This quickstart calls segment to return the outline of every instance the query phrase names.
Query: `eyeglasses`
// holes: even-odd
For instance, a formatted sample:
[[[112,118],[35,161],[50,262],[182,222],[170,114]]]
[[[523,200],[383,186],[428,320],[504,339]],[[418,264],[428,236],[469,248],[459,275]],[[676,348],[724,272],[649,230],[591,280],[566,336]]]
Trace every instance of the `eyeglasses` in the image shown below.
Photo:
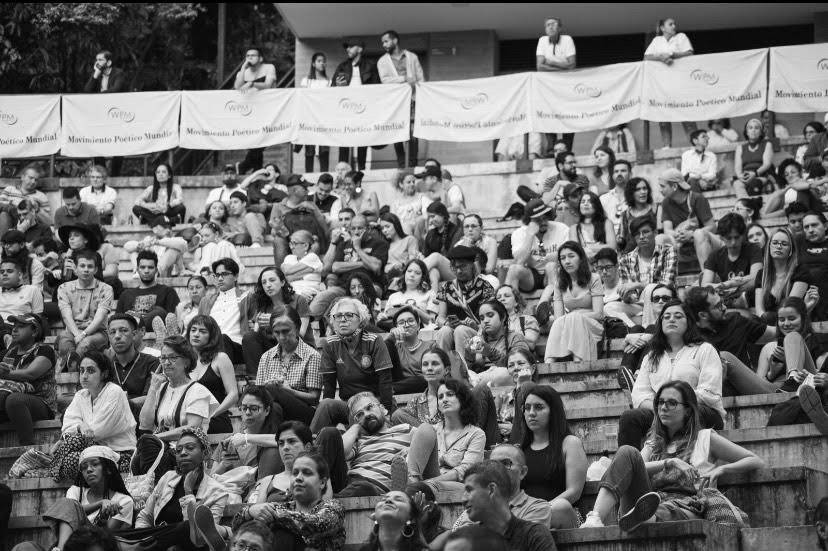
[[[396,325],[399,327],[408,326],[413,326],[417,324],[417,321],[414,319],[402,319],[397,321]]]
[[[615,268],[617,266],[613,265],[599,265],[601,266],[596,266],[596,271],[601,272],[608,272]]]
[[[673,297],[669,295],[653,295],[651,299],[651,302],[662,303],[666,303],[670,301]]]
[[[769,242],[771,246],[780,248],[789,247],[791,243],[780,241],[773,240]]]
[[[169,356],[160,356],[159,359],[159,363],[162,364],[169,364],[173,363],[178,359],[182,358],[182,356],[178,355],[171,355]]]
[[[357,318],[358,314],[354,312],[342,312],[338,313],[332,314],[331,318],[335,321],[351,321]]]
[[[374,402],[369,404],[362,409],[358,411],[353,414],[354,419],[358,422],[364,417],[366,413],[375,411],[379,410],[380,404]]]
[[[304,242],[294,241],[290,241],[290,246],[295,247],[295,246],[304,245],[308,245],[308,243]]]
[[[464,224],[463,227],[465,229],[474,229],[482,227],[478,224]]]
[[[239,409],[243,412],[258,413],[262,408],[261,406],[255,405],[241,405]]]
[[[678,405],[685,405],[684,401],[683,403],[673,399],[659,399],[656,404],[657,408],[663,408],[669,411],[675,410]]]
[[[241,540],[232,543],[231,547],[236,551],[262,551],[260,547],[254,544],[250,544]]]
[[[230,272],[215,272],[214,275],[216,279],[223,279],[226,277],[235,275]]]

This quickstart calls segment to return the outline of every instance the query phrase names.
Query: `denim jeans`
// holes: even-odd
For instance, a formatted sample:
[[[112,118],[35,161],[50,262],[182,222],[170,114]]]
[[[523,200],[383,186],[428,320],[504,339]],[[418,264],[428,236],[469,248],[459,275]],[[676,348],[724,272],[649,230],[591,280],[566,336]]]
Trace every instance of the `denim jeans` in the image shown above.
[[[651,491],[650,481],[643,458],[638,449],[627,445],[619,447],[609,467],[602,478],[599,487],[608,489],[614,496],[619,505],[619,509],[622,514],[630,509],[641,496]]]

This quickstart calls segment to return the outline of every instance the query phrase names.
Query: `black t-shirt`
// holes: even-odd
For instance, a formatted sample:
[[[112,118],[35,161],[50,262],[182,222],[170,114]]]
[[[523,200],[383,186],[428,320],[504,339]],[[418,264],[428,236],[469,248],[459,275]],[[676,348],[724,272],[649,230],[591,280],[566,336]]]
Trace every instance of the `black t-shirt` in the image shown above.
[[[513,514],[510,520],[503,535],[507,542],[510,551],[556,551],[557,548],[548,526],[543,526],[540,524],[517,518]]]
[[[662,220],[672,222],[674,229],[691,217],[696,219],[700,227],[705,225],[712,217],[712,214],[709,203],[705,197],[701,194],[689,192],[689,196],[684,196],[679,202],[675,202],[673,194],[662,202]],[[688,202],[690,206],[688,210]],[[677,194],[680,192],[673,192]]]
[[[380,286],[384,285],[384,277],[385,265],[388,259],[389,244],[387,240],[379,234],[376,230],[368,229],[363,236],[361,242],[361,247],[363,251],[373,257],[378,258],[381,262],[381,266],[378,274],[365,269],[373,281]],[[355,252],[351,241],[340,238],[336,244],[336,248],[334,260],[342,262],[360,262],[361,260],[356,252]],[[342,285],[348,285],[344,281]]]
[[[828,321],[828,239],[819,243],[804,242],[799,254],[799,264],[792,278],[792,282],[803,282],[809,285],[813,285],[819,287],[820,299],[811,314],[812,321]]]
[[[334,194],[329,195],[324,199],[319,199],[315,193],[307,199],[311,200],[312,198],[313,203],[317,206],[322,213],[330,213],[333,204],[337,198]]]
[[[124,312],[135,311],[141,314],[146,314],[156,306],[160,306],[166,313],[174,313],[180,300],[179,296],[174,289],[165,285],[157,284],[149,288],[127,288],[122,291],[118,301],[117,312]]]
[[[463,231],[461,226],[449,222],[442,233],[435,229],[429,230],[424,238],[423,251],[424,257],[436,252],[446,257],[449,251],[463,236]]]
[[[728,255],[727,248],[723,247],[710,255],[704,265],[704,269],[713,271],[720,279],[723,282],[736,278],[742,277],[750,273],[750,266],[757,263],[762,264],[762,250],[754,244],[744,243],[737,259],[731,261]]]
[[[751,366],[751,360],[748,352],[749,346],[755,343],[760,339],[768,328],[758,317],[746,318],[736,313],[726,314],[723,321],[711,329],[699,327],[699,331],[703,339],[714,346],[720,352],[730,352],[746,365]]]
[[[147,395],[151,380],[151,374],[158,368],[159,362],[158,358],[139,352],[132,362],[122,365],[115,359],[112,360],[115,367],[115,374],[113,382],[119,385],[127,394],[128,400]]]

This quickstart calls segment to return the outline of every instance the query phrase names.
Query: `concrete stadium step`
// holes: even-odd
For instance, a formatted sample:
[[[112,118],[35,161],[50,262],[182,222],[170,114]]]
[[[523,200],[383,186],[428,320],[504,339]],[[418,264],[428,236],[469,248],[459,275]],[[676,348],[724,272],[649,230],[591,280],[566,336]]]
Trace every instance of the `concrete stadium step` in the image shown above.
[[[558,530],[554,534],[558,550],[566,551],[672,551],[680,549],[686,551],[739,551],[739,530],[736,526],[723,525],[700,520],[658,523],[644,525],[633,533],[625,533],[616,526],[601,528]]]
[[[114,245],[121,246],[128,241],[134,240],[138,241],[144,238],[152,235],[152,230],[148,225],[142,224],[118,224],[116,225],[108,225],[102,226],[106,234],[106,240]],[[178,224],[173,229],[174,234],[187,228],[192,228],[193,224]],[[272,243],[272,236],[266,233],[264,237],[266,243]]]
[[[818,538],[815,526],[779,526],[775,527],[753,528],[741,529],[741,551],[769,551],[792,550],[796,549],[801,551],[812,550],[817,551]]]
[[[748,514],[752,526],[778,526],[782,525],[799,526],[808,522],[808,514],[816,506],[828,482],[828,474],[806,466],[787,468],[767,468],[745,475],[726,475],[721,478],[720,488],[733,502]],[[14,537],[26,527],[43,530],[46,524],[36,521],[56,500],[64,496],[71,482],[55,482],[50,479],[16,479],[7,482],[13,492],[12,525]],[[379,498],[375,497],[341,499],[346,511],[345,520],[348,543],[359,543],[367,540],[371,526],[368,517]],[[442,522],[443,526],[451,526],[462,511],[462,491],[438,495],[438,499],[443,515]],[[583,514],[592,508],[598,491],[598,482],[587,482],[578,506]],[[558,531],[555,538],[562,542],[582,543],[568,536],[568,531]],[[230,520],[239,506],[228,506],[224,516],[225,521]],[[618,527],[607,527],[611,534]]]

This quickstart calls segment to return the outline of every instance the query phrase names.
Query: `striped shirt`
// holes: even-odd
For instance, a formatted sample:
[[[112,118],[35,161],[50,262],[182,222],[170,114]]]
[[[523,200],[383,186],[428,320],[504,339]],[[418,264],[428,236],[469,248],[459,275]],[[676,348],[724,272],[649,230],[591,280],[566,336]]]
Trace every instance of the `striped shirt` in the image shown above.
[[[406,457],[411,442],[412,428],[409,424],[398,424],[381,433],[361,438],[354,444],[349,473],[349,477],[372,483],[383,492],[388,492],[391,481],[391,461],[396,456]]]

